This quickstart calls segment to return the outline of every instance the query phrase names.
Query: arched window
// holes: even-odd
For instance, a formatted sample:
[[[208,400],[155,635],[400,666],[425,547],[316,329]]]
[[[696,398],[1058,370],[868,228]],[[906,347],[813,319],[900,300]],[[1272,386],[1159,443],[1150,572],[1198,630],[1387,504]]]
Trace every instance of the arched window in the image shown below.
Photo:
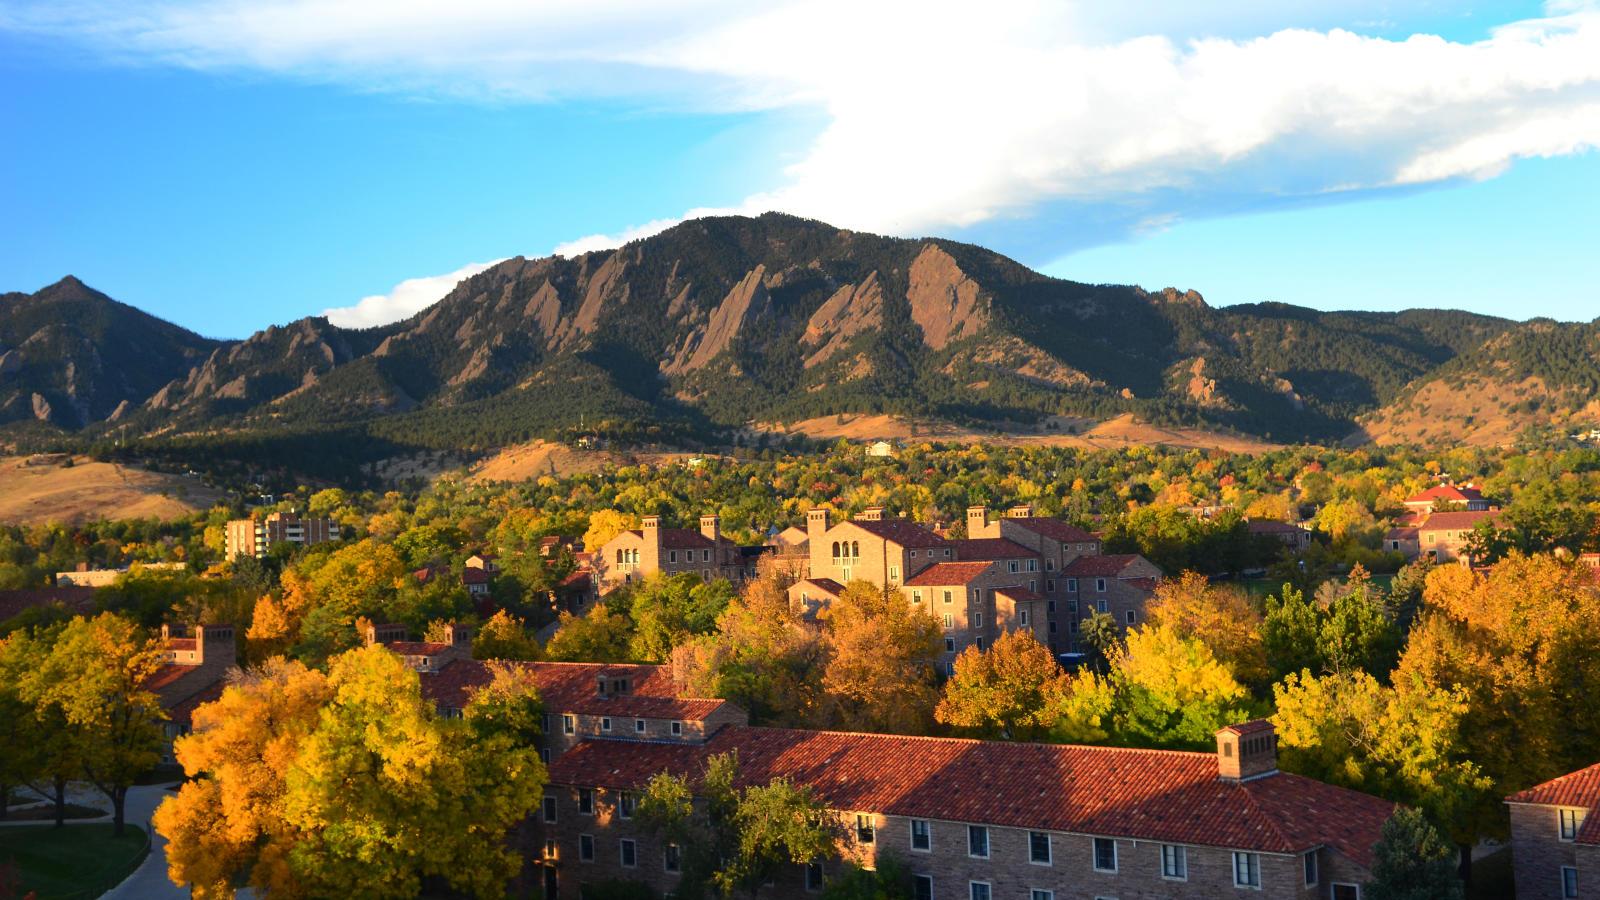
[[[832,542],[832,558],[837,560],[840,556],[840,542]]]
[[[851,541],[851,554],[852,558],[859,558],[860,554],[859,541]]]
[[[616,561],[619,565],[624,562],[624,551],[621,547],[616,550]]]

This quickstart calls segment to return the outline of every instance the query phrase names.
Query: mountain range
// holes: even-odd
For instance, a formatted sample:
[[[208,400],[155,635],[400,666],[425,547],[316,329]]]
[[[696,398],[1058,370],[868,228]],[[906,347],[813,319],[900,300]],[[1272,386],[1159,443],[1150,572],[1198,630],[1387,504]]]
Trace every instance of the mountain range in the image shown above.
[[[1065,417],[1103,418],[1128,413],[1158,424],[1199,426],[1278,441],[1511,440],[1529,424],[1591,425],[1600,378],[1600,325],[1508,320],[1458,311],[1322,312],[1273,302],[1213,308],[1197,292],[1079,283],[1045,276],[984,248],[947,240],[885,238],[780,214],[697,219],[619,248],[569,257],[511,258],[461,282],[442,300],[404,321],[365,330],[344,329],[312,316],[237,340],[212,340],[113,300],[70,276],[33,294],[0,295],[0,429],[89,441],[110,433],[158,438],[351,430],[407,447],[478,450],[581,430],[641,441],[707,440],[759,425],[844,413],[891,413],[990,427],[1047,427]]]

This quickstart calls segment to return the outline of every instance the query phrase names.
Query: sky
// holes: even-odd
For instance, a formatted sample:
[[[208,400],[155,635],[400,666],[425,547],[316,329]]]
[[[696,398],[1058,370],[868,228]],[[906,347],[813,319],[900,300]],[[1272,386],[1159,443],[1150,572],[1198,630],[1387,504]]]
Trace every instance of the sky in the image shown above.
[[[1328,309],[1464,308],[1502,316],[1591,320],[1600,309],[1587,295],[1600,270],[1600,0],[1468,3],[1390,0],[1112,4],[1074,0],[968,2],[535,0],[161,0],[0,0],[0,290],[33,291],[70,273],[116,298],[213,337],[233,337],[312,314],[355,328],[399,320],[439,298],[458,280],[502,258],[603,249],[698,215],[783,210],[845,227],[911,237],[937,235],[983,244],[1060,278],[1198,289],[1214,305],[1273,300]]]

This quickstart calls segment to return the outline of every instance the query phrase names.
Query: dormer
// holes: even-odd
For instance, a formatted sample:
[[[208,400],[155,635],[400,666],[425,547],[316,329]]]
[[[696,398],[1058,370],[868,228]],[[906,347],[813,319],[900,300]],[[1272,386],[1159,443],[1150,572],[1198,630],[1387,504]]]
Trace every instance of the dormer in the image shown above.
[[[1277,774],[1276,742],[1275,727],[1268,720],[1254,720],[1246,723],[1227,726],[1216,732],[1219,778],[1225,781],[1240,782]]]

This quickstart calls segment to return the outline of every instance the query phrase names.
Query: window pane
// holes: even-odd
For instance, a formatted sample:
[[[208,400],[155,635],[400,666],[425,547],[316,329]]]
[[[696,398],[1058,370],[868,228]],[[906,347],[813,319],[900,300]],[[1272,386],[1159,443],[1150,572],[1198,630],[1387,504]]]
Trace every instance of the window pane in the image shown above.
[[[990,885],[982,882],[971,882],[971,900],[990,900]]]
[[[933,886],[931,876],[923,875],[916,875],[914,878],[914,900],[933,900]]]
[[[1051,840],[1048,834],[1040,832],[1030,832],[1030,861],[1040,863],[1051,863]]]
[[[978,857],[987,857],[989,853],[987,828],[982,826],[969,826],[969,854]]]

